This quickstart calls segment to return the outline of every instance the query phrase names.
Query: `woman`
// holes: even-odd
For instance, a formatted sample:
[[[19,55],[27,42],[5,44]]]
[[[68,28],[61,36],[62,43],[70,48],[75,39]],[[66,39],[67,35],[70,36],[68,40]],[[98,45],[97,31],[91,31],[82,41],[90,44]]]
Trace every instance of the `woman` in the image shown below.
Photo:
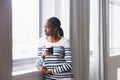
[[[72,71],[72,58],[69,42],[70,41],[66,39],[62,36],[64,36],[62,28],[60,27],[61,25],[61,23],[59,19],[55,17],[52,17],[48,19],[46,24],[45,27],[45,31],[44,29],[46,37],[42,37],[40,40],[39,48],[38,57],[36,63],[37,66],[39,70],[45,73],[46,74],[45,76],[45,80],[73,80],[73,75],[71,69]],[[45,48],[50,47],[54,50],[52,50],[52,54]]]

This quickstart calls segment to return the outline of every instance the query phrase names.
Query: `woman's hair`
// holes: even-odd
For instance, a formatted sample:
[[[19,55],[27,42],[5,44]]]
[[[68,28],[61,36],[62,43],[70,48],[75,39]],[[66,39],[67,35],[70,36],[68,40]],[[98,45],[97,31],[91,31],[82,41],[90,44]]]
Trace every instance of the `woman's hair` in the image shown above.
[[[61,26],[61,23],[59,19],[55,17],[52,17],[48,19],[48,21],[51,25],[52,23],[52,26],[57,27],[59,34],[59,35],[63,37],[64,35],[63,29],[59,26]]]

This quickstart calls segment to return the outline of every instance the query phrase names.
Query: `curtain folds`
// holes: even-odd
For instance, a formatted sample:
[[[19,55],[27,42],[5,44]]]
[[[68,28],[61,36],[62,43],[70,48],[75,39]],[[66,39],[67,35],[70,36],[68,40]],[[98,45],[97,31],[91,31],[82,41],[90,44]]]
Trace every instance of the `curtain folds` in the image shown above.
[[[73,62],[74,66],[73,67],[73,71],[75,76],[75,80],[89,80],[89,10],[90,12],[89,8],[90,10],[89,5],[89,0],[71,0],[70,5],[70,38],[71,42],[72,52],[74,54],[73,57]]]

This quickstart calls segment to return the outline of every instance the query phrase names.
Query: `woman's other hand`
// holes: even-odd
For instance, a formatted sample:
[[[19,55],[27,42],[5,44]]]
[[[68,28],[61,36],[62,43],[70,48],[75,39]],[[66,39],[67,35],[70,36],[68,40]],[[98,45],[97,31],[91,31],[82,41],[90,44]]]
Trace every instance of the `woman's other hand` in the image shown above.
[[[52,71],[47,69],[46,67],[42,66],[41,67],[40,65],[39,70],[45,73],[46,74],[52,74]]]

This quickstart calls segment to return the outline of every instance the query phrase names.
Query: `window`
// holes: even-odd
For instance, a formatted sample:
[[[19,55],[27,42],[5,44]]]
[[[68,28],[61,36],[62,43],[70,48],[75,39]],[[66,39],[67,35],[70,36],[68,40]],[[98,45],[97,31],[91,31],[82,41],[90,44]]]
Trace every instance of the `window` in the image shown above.
[[[12,0],[13,18],[13,29],[12,27],[13,33],[12,32],[13,36],[13,59],[17,59],[26,58],[35,57],[37,52],[36,53],[37,45],[36,47],[39,36],[39,0]]]
[[[13,51],[12,49],[13,55],[13,76],[19,74],[23,74],[21,73],[26,72],[31,71],[31,70],[19,72],[19,71],[23,70],[32,69],[30,68],[35,68],[35,59],[34,57],[36,57],[37,53],[38,46],[37,48],[38,42],[37,44],[39,37],[39,22],[40,24],[39,18],[40,14],[39,13],[39,0],[12,0],[12,20],[13,24],[12,29],[12,34],[13,38],[12,45],[13,45],[12,47]],[[26,64],[28,65],[25,65]]]
[[[109,27],[110,25],[109,30],[109,39],[110,41],[109,42],[110,56],[116,55],[120,55],[120,36],[119,38],[120,30],[120,1],[118,0],[111,0],[109,4],[109,8],[110,6],[109,11],[109,17],[110,15],[109,20]]]

